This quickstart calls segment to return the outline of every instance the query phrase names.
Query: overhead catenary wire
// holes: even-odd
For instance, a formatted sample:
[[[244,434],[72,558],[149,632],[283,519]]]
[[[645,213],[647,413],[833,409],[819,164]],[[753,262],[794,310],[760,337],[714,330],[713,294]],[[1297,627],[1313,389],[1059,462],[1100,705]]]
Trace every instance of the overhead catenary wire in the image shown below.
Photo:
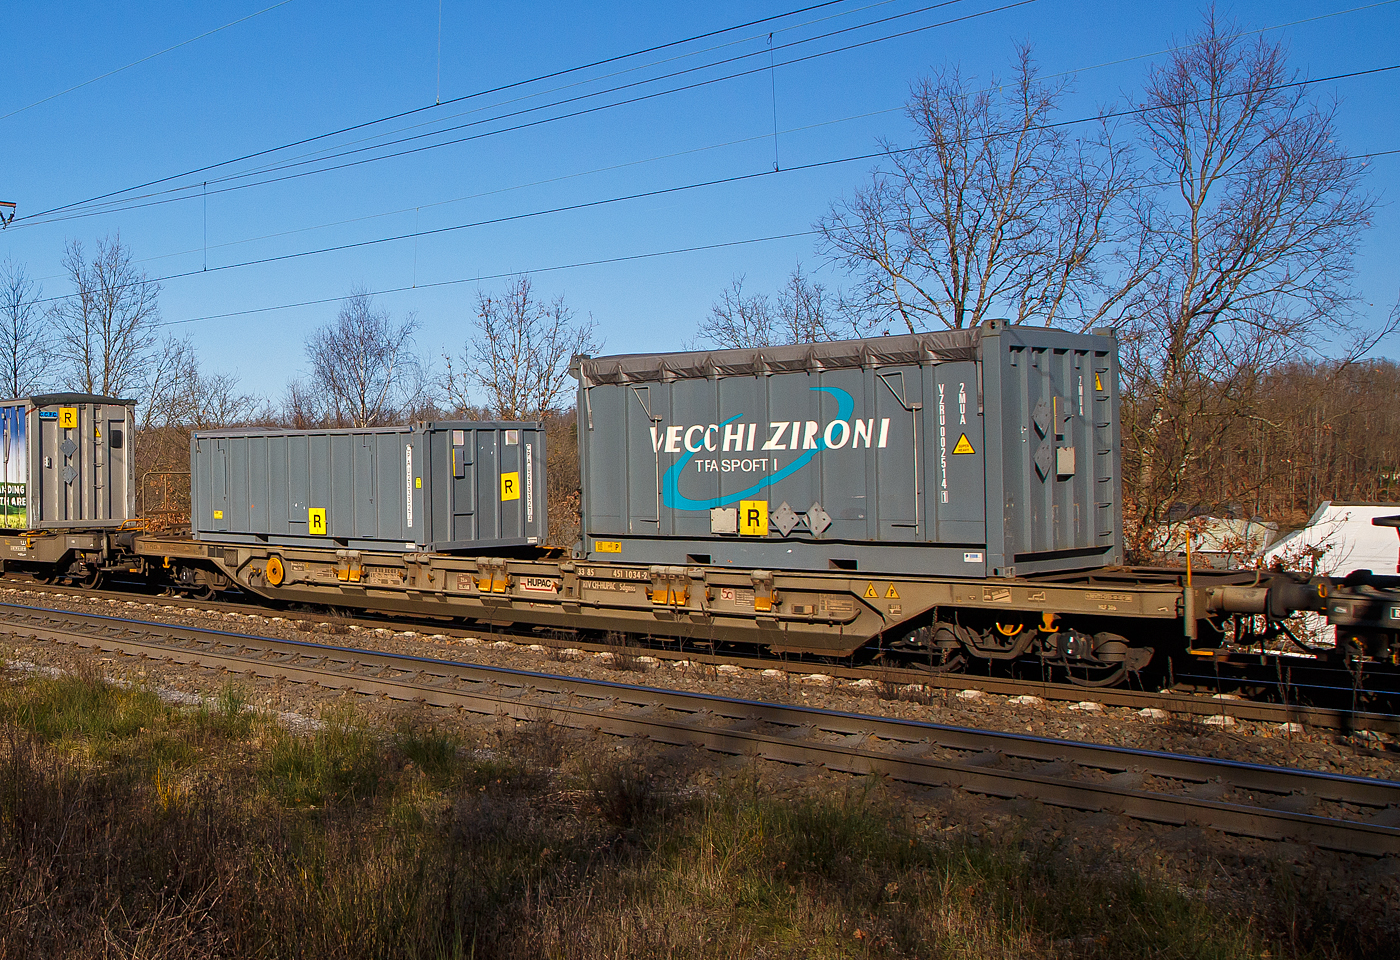
[[[751,136],[539,180],[525,182],[481,192],[355,217],[316,224],[214,244],[211,249],[220,249],[399,215],[476,199],[628,168],[727,147],[769,139],[773,135],[765,132]],[[1393,4],[1400,0],[1379,0],[1373,3],[1240,32],[1231,36],[1240,37],[1254,35]],[[1042,79],[1056,79],[1172,53],[1199,44],[1193,42],[1046,75]],[[900,105],[782,130],[782,136],[902,111],[906,105]],[[201,251],[190,249],[140,258],[133,262],[146,263],[182,256]]]
[[[750,27],[774,22],[788,17],[844,3],[848,0],[823,0],[797,9],[693,35],[689,37],[644,48],[477,91],[457,97],[349,125],[324,133],[302,138],[195,168],[87,199],[40,211],[32,216],[39,216],[186,177],[204,173],[226,166],[315,142],[361,129],[492,94],[602,66]]]
[[[490,131],[486,133],[440,143],[425,145],[420,148],[415,148],[391,154],[368,158],[361,160],[329,167],[325,167],[288,176],[259,181],[253,184],[242,184],[235,187],[227,187],[221,190],[215,190],[216,194],[236,189],[244,189],[248,187],[280,182],[298,177],[339,170],[351,166],[355,166],[361,163],[374,162],[382,159],[386,159],[413,154],[428,149],[435,149],[442,146],[448,146],[479,139],[489,136],[494,136],[527,128],[545,123],[550,123],[579,116],[584,114],[596,112],[601,109],[610,109],[617,106],[622,106],[658,96],[664,96],[674,92],[691,89],[695,86],[731,79],[760,71],[755,69],[706,81],[701,84],[692,85],[659,92],[655,94],[606,105],[602,107],[589,109],[530,123],[517,125],[498,130]],[[137,203],[125,202],[120,205],[112,205],[88,212],[74,213],[67,216],[55,217],[45,220],[41,220],[27,225],[35,225],[58,222],[63,220],[102,215],[133,209],[137,209],[169,203],[192,198],[187,195],[180,197],[168,197],[163,200],[156,200],[149,203]],[[1260,28],[1255,30],[1241,31],[1238,35],[1242,36],[1295,25],[1360,11],[1386,5],[1396,2],[1398,0],[1378,0],[1378,2],[1367,4],[1338,11],[1333,11],[1328,13],[1293,21],[1271,27]],[[1091,69],[1096,69],[1102,66],[1111,66],[1168,52],[1183,48],[1179,46],[1162,51],[1115,60],[1074,71],[1067,71],[1063,73],[1051,75],[1051,77],[1062,76]],[[454,129],[460,129],[465,126],[477,125],[490,122],[494,119],[502,119],[501,117],[498,117],[443,129],[408,139],[416,139],[431,136],[436,136]],[[844,47],[833,51],[825,51],[819,54],[784,62],[784,66],[818,56],[824,56],[849,49],[852,47]],[[405,142],[403,141],[391,141],[391,142],[378,144],[374,146],[362,148],[357,151],[350,151],[342,155],[376,149],[381,149],[396,142]],[[217,179],[215,183],[256,175],[254,172],[246,172],[226,177]],[[203,184],[193,184],[162,192],[166,193],[187,191],[196,187],[201,187]],[[923,12],[953,2],[959,2],[959,0],[946,0],[946,2],[922,8],[911,13]],[[930,29],[937,26],[942,26],[952,22],[959,22],[956,20],[933,24],[909,32],[917,32],[924,29]],[[257,172],[268,172],[286,168],[297,164],[288,164],[281,166],[272,166]],[[509,114],[505,116],[514,116],[525,112],[529,112],[551,106],[547,104],[540,107],[534,107],[527,111],[520,111],[515,114]],[[659,77],[641,81],[636,84],[630,84],[624,86],[633,86],[643,83],[655,82],[666,77]],[[909,15],[905,13],[886,18],[880,21],[873,21],[873,23],[879,23]],[[998,11],[1006,8],[997,8],[989,11],[983,11],[971,16],[979,16]],[[886,37],[853,46],[861,46],[873,42],[880,42],[891,37]],[[32,215],[28,218],[20,218],[25,219],[33,220],[44,215],[41,213]],[[837,32],[847,32],[852,29],[858,29],[862,26],[871,25],[867,24],[849,28]],[[318,160],[333,159],[337,154],[330,155],[318,158]],[[805,39],[786,46],[794,45],[798,43],[807,42],[813,38]],[[739,57],[724,61],[718,63],[725,63],[744,58]],[[601,93],[614,92],[619,88],[614,88],[609,91],[601,91]],[[1034,0],[1021,0],[1022,4],[1032,2]],[[702,67],[680,72],[692,72],[696,69],[705,69]],[[317,160],[307,160],[306,163],[317,162]],[[901,33],[893,36],[903,36],[907,33]],[[827,6],[831,4],[823,4],[817,6]],[[873,4],[869,6],[876,6],[881,4]],[[587,96],[599,95],[595,93]],[[868,6],[860,9],[869,9]],[[676,41],[680,44],[685,41]],[[714,66],[717,64],[711,64],[707,66]],[[573,102],[571,101],[559,101],[561,102]],[[1021,4],[1010,4],[1014,6]],[[571,98],[575,100],[582,98]],[[679,74],[667,75],[674,76]]]
[[[185,271],[150,279],[158,283],[199,275],[274,263],[428,236],[433,236],[621,203],[785,175],[916,151],[921,148],[917,146],[896,150],[884,150],[810,162],[781,169],[768,169],[586,201],[423,230],[332,245],[314,249],[246,260],[207,269]],[[1209,102],[1210,96],[1149,107],[1139,107],[1072,118],[1034,126],[1028,129],[1047,130],[1084,123],[1100,122],[1162,109]],[[1400,70],[1398,63],[1343,74],[1292,81],[1257,90],[1225,95],[1231,97],[1292,88]],[[1341,159],[1364,159],[1393,154],[1400,150],[1388,150]],[[33,301],[37,303],[58,302],[66,297],[53,297]],[[998,135],[994,132],[967,139],[978,140]]]
[[[527,274],[531,275],[634,261],[812,236],[818,231],[808,230],[740,240],[728,241],[634,254],[488,274],[478,274],[468,277],[366,291],[367,296],[378,296],[513,277]],[[339,302],[345,299],[344,295],[335,296],[228,312],[227,313],[159,322],[155,326],[172,326],[252,315],[280,310]]]
[[[470,142],[610,110],[760,73],[771,68],[761,65],[720,76],[494,130],[315,169],[224,187],[213,192],[220,194],[297,179]],[[555,101],[404,138],[343,151],[311,159],[291,160],[252,171],[225,175],[208,182],[225,183],[384,148],[530,114],[762,56],[765,51],[754,51],[722,60]],[[39,212],[24,218],[26,226],[47,224],[185,201],[197,184],[185,184],[156,192],[108,202],[89,210],[82,202]],[[1035,3],[1038,0],[1013,0],[1002,5],[974,13],[783,61],[780,66],[789,66],[861,48]],[[784,44],[781,48],[789,48],[959,3],[967,0],[944,0],[918,9]],[[131,191],[127,190],[105,195],[112,198]]]
[[[473,283],[615,264],[793,239],[817,236],[821,231],[815,228],[760,237],[698,245],[537,267],[524,268],[423,283],[418,283],[415,278],[413,284],[365,291],[368,296],[385,296],[405,292]],[[160,322],[157,326],[172,326],[255,315],[283,310],[341,302],[346,298],[341,295],[270,305],[223,313]],[[1400,148],[1337,158],[1345,160],[1358,160],[1400,155]]]

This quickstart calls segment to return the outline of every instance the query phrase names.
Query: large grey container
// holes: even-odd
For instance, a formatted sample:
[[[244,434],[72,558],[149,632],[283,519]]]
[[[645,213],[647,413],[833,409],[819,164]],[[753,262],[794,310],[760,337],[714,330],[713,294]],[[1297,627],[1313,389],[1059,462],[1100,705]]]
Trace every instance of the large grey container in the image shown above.
[[[81,393],[61,393],[0,401],[0,527],[19,530],[117,527],[134,516],[134,462],[131,455],[135,401]]]
[[[192,525],[196,539],[209,541],[434,552],[468,551],[541,544],[547,535],[544,432],[541,423],[463,422],[422,423],[409,427],[336,430],[278,431],[223,430],[198,432],[191,437]]]
[[[759,349],[577,359],[584,557],[643,563],[698,563],[773,569],[839,570],[980,577],[1079,569],[1122,562],[1116,341],[1111,337],[993,323],[977,329]]]

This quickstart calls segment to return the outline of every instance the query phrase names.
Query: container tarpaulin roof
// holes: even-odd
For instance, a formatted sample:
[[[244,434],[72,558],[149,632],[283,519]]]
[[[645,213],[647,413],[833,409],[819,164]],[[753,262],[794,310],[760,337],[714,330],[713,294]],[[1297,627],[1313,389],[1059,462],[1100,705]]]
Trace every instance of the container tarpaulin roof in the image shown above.
[[[864,339],[740,349],[653,354],[622,355],[598,358],[577,357],[573,372],[584,386],[727,376],[755,376],[787,372],[818,372],[826,369],[872,367],[976,359],[982,331],[974,328]]]
[[[1400,504],[1354,503],[1324,501],[1305,527],[1279,540],[1265,552],[1265,562],[1271,565],[1275,559],[1291,569],[1308,568],[1312,553],[1318,554],[1316,572],[1334,576],[1344,576],[1354,570],[1368,569],[1379,574],[1389,574],[1396,569],[1400,546],[1393,528],[1373,526],[1372,518],[1400,514]]]
[[[116,397],[73,392],[40,394],[0,401],[6,403],[27,402],[35,406],[49,406],[59,404],[69,404],[86,403],[108,405],[125,405],[134,406],[138,401],[134,399],[127,399]]]

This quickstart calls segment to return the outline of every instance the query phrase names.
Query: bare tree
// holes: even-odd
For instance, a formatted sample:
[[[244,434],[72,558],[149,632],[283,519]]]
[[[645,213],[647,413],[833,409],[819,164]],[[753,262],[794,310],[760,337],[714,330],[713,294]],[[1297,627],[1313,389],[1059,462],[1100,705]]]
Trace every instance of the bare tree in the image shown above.
[[[1123,222],[1113,214],[1133,184],[1131,151],[1113,140],[1111,127],[1099,124],[1090,140],[1071,141],[1053,122],[1066,88],[1040,81],[1028,47],[1018,49],[1012,79],[980,87],[953,66],[915,84],[906,111],[918,129],[919,141],[905,149],[884,141],[885,164],[851,200],[838,202],[818,224],[826,253],[857,276],[846,305],[873,326],[894,323],[913,331],[974,326],[989,317],[1010,316],[1023,323],[1092,325],[1119,302],[1123,292],[1106,289],[1097,266],[1099,255],[1118,239]]]
[[[278,406],[277,419],[283,425],[292,429],[308,429],[327,425],[328,421],[325,405],[304,377],[289,380]]]
[[[477,296],[476,336],[469,340],[459,358],[445,357],[447,368],[445,386],[449,403],[462,413],[480,407],[488,417],[504,419],[544,419],[560,411],[571,386],[568,368],[573,355],[595,353],[602,345],[596,338],[596,324],[590,319],[577,322],[562,295],[549,302],[536,298],[529,276],[522,276],[511,282],[499,297],[480,291]],[[480,390],[484,403],[473,403],[476,390]]]
[[[824,286],[804,274],[799,264],[774,297],[762,293],[746,294],[743,288],[744,276],[736,276],[711,308],[710,314],[699,325],[694,343],[695,347],[748,348],[791,343],[819,342],[860,335],[863,331],[859,323],[838,319],[832,314],[831,301]]]
[[[743,288],[744,276],[735,277],[712,306],[709,315],[698,325],[695,347],[711,346],[723,349],[763,347],[780,342],[773,307],[767,294],[746,294]]]
[[[413,404],[419,379],[419,362],[413,350],[413,337],[419,326],[416,316],[410,313],[400,322],[393,321],[388,311],[377,307],[368,292],[357,288],[343,301],[335,320],[315,331],[306,343],[306,354],[311,366],[307,385],[319,401],[326,419],[359,427],[388,424],[398,421],[404,408]]]
[[[1289,360],[1315,355],[1318,342],[1353,334],[1351,280],[1356,243],[1371,219],[1375,200],[1362,189],[1363,168],[1336,144],[1333,107],[1316,104],[1288,66],[1284,47],[1259,37],[1249,39],[1208,12],[1201,32],[1150,72],[1143,97],[1140,127],[1146,150],[1158,160],[1147,179],[1163,186],[1141,209],[1146,261],[1154,265],[1136,289],[1138,312],[1124,328],[1126,462],[1143,531],[1151,531],[1161,509],[1179,497],[1227,437],[1224,420],[1251,413],[1263,377]]]
[[[198,429],[213,429],[245,424],[255,420],[267,420],[272,416],[265,403],[259,396],[240,392],[238,376],[229,373],[213,374],[201,373],[198,379],[198,401],[194,408],[194,418],[189,426]]]
[[[208,429],[230,426],[249,421],[257,415],[262,404],[257,397],[239,392],[237,377],[231,374],[215,374],[204,371],[190,338],[171,338],[163,340],[151,363],[144,395],[138,408],[142,430],[155,428]]]
[[[42,291],[29,276],[23,266],[8,259],[0,266],[0,392],[11,399],[33,393],[42,383],[46,371],[48,346],[43,325],[43,316],[38,304]]]
[[[139,420],[142,430],[183,425],[192,421],[199,402],[199,364],[192,342],[187,338],[170,337],[161,342],[159,350],[154,352],[147,369],[147,379],[138,409]]]
[[[65,385],[84,392],[112,396],[139,390],[147,375],[157,343],[159,285],[133,264],[130,250],[117,235],[97,240],[94,258],[87,260],[81,242],[70,241],[62,264],[75,290],[56,304],[51,314],[55,335],[54,356],[61,366]]]

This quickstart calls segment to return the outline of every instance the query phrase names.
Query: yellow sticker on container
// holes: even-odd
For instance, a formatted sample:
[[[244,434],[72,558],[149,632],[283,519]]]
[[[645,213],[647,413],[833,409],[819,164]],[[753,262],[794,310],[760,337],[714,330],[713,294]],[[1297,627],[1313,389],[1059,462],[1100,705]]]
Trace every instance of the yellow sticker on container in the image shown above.
[[[595,541],[595,551],[601,553],[622,553],[622,543],[619,541]]]
[[[415,480],[415,486],[418,490],[422,488],[422,478],[418,476]]]
[[[972,454],[976,452],[967,438],[966,434],[962,434],[955,446],[952,452],[955,454]]]
[[[61,407],[59,411],[59,420],[61,429],[76,429],[78,426],[78,411],[76,407]]]
[[[1099,374],[1095,372],[1094,382],[1096,391],[1103,391],[1103,386]]]
[[[741,500],[740,504],[739,523],[739,534],[746,536],[768,536],[768,502],[764,500]]]
[[[213,510],[213,518],[217,520],[223,518],[223,510]]]
[[[310,535],[323,536],[327,534],[326,511],[324,508],[308,508],[308,531]]]
[[[519,471],[515,472],[503,473],[500,476],[502,502],[520,499]]]

